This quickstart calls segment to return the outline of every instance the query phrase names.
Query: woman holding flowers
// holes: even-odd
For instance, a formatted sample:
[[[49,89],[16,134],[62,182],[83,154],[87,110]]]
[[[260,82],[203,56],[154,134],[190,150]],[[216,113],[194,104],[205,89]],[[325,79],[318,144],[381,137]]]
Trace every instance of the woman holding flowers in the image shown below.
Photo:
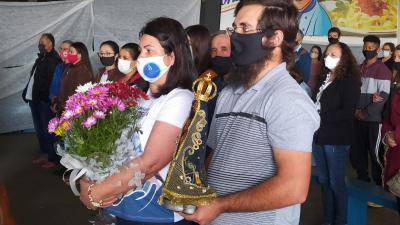
[[[191,59],[187,37],[181,24],[175,20],[161,17],[148,22],[142,29],[140,33],[140,44],[141,52],[137,61],[137,68],[142,78],[151,83],[148,92],[149,100],[141,102],[139,106],[146,112],[139,122],[141,131],[137,138],[140,140],[140,156],[130,161],[117,172],[99,183],[93,183],[83,177],[80,182],[81,186],[80,197],[85,206],[92,209],[99,207],[107,208],[108,213],[116,216],[118,225],[147,224],[192,224],[176,214],[164,208],[157,203],[178,139],[185,121],[189,115],[194,94],[190,91],[195,74],[195,69]]]

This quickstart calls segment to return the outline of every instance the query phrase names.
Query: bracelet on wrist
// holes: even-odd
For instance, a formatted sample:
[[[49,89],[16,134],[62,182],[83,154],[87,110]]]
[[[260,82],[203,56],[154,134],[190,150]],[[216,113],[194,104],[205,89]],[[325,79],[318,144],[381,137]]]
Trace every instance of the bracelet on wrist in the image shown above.
[[[93,206],[97,208],[102,206],[103,202],[102,200],[98,201],[99,202],[94,201],[93,197],[92,196],[92,188],[94,185],[95,184],[91,184],[90,186],[89,184],[88,190],[88,194],[87,192],[89,200],[92,205]]]

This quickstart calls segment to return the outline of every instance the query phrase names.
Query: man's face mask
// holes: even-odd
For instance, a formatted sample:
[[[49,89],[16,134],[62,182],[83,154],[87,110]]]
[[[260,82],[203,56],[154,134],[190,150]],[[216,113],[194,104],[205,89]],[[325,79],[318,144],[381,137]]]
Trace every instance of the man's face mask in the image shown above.
[[[232,65],[232,58],[230,57],[225,57],[217,56],[213,58],[211,58],[211,68],[219,75],[224,75],[228,73]]]
[[[363,50],[363,54],[366,59],[369,60],[377,56],[378,52],[377,54],[377,50]]]
[[[230,36],[231,42],[231,53],[232,61],[235,65],[240,66],[245,66],[253,64],[259,60],[265,58],[269,54],[270,50],[265,48],[262,43],[262,39],[264,36],[264,34],[259,32],[250,34],[242,34],[235,32]]]

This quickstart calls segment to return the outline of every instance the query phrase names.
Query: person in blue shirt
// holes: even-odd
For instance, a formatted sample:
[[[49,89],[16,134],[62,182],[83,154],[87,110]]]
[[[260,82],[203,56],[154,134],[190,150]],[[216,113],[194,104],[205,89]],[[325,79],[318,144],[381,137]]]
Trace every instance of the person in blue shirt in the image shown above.
[[[55,69],[53,74],[53,78],[49,89],[49,98],[51,102],[51,108],[53,112],[58,112],[55,108],[55,104],[56,96],[58,96],[59,89],[60,87],[60,83],[61,77],[64,71],[66,64],[65,62],[67,54],[68,54],[70,45],[74,42],[68,40],[64,40],[61,44],[59,48],[59,55],[62,60],[62,62],[57,65]]]
[[[296,42],[297,46],[295,49],[295,61],[297,68],[301,74],[305,83],[308,83],[310,76],[311,62],[311,58],[309,52],[305,49],[303,48],[301,44],[304,37],[303,31],[299,30],[296,37]]]
[[[332,25],[332,23],[327,13],[317,0],[294,0],[293,2],[295,6],[296,6],[298,10],[299,28],[305,35],[310,36],[325,36],[328,32]]]

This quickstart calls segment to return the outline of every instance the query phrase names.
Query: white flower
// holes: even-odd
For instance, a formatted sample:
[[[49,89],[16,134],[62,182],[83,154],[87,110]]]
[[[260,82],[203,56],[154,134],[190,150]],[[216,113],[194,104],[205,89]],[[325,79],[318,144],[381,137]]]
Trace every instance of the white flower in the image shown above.
[[[83,93],[87,92],[87,91],[95,86],[96,85],[91,82],[89,82],[83,85],[78,86],[76,90],[74,91],[81,93]]]
[[[98,82],[101,84],[105,84],[112,83],[111,81],[107,80],[103,81]]]

